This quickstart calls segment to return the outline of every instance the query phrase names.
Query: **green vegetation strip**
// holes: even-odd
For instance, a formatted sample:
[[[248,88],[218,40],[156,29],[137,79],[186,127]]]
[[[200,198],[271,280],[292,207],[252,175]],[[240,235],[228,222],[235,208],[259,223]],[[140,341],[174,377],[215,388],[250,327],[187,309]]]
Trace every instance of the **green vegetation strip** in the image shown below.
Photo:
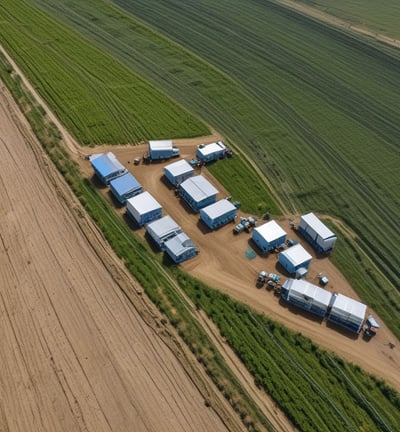
[[[61,120],[82,144],[109,144],[134,143],[150,139],[195,136],[208,134],[209,130],[205,124],[182,108],[175,102],[110,56],[95,47],[81,36],[60,22],[56,22],[38,9],[21,0],[3,0],[0,6],[1,23],[0,28],[0,37],[2,42]]]
[[[396,217],[400,203],[399,151],[400,121],[400,52],[377,43],[339,31],[266,1],[256,0],[200,0],[196,1],[160,0],[114,1],[132,15],[105,1],[88,1],[70,0],[67,4],[51,0],[31,0],[76,29],[127,66],[161,88],[180,103],[206,120],[255,160],[287,207],[295,213],[313,211],[330,214],[344,221],[357,234],[359,245],[373,263],[374,271],[379,272],[391,301],[380,304],[375,301],[380,295],[379,288],[369,281],[362,300],[374,305],[378,314],[389,317],[387,324],[400,339],[398,308],[400,301],[400,280],[398,228]],[[355,265],[352,278],[357,278],[362,268]],[[337,249],[347,247],[340,242]]]
[[[400,396],[383,382],[364,373],[360,368],[348,364],[333,355],[322,350],[301,335],[290,331],[215,290],[211,289],[183,272],[177,266],[171,266],[171,272],[198,309],[203,309],[217,325],[224,337],[253,375],[258,386],[266,390],[299,429],[306,431],[369,430],[395,430],[400,421]],[[90,214],[99,226],[119,257],[123,258],[127,267],[138,280],[152,300],[172,323],[203,365],[210,376],[239,414],[249,430],[271,429],[269,425],[238,385],[208,337],[193,316],[193,312],[179,291],[161,269],[147,248],[131,231],[89,181],[82,178],[77,165],[72,162],[60,145],[60,135],[53,125],[47,125],[43,111],[23,89],[20,81],[4,58],[0,57],[0,75],[22,107],[47,152]]]

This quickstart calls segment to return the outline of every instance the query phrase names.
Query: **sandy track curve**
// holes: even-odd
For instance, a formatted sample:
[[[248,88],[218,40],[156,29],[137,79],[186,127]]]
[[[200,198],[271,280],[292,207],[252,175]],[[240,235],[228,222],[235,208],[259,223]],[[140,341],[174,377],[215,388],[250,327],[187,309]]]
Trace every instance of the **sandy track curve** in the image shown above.
[[[31,146],[36,145],[21,114],[13,108],[10,96],[2,85],[0,96],[0,222],[0,336],[1,340],[0,361],[0,430],[9,431],[155,431],[224,431],[228,429],[214,411],[204,405],[204,398],[170,349],[142,319],[87,241],[60,193],[61,183],[55,188],[45,166]]]

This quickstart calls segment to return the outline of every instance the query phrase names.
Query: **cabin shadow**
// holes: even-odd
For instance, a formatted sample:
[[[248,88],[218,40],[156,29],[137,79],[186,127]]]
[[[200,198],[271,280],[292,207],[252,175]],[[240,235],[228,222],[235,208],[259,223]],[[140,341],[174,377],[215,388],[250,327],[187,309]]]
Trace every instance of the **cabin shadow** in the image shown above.
[[[113,193],[112,193],[110,189],[107,193],[107,195],[114,206],[118,209],[124,208],[125,204],[121,204],[116,198]]]
[[[212,232],[218,230],[212,230],[199,218],[197,222],[196,221],[196,225],[203,235],[206,235],[212,233]]]
[[[192,208],[183,198],[179,197],[179,202],[182,206],[189,214],[196,215],[199,213],[197,212],[195,212]]]
[[[128,227],[134,231],[139,231],[141,228],[131,216],[130,217],[127,210],[126,212],[124,212],[122,216],[124,221],[128,226]]]
[[[90,180],[94,186],[98,189],[103,190],[107,188],[108,186],[103,183],[102,182],[96,174],[93,174],[90,179]]]
[[[171,184],[171,183],[165,175],[163,174],[164,175],[160,176],[160,182],[169,190],[173,191],[174,190],[178,190],[176,189],[178,188]]]
[[[359,338],[359,334],[357,333],[355,333],[331,321],[327,321],[326,326],[336,331],[346,337],[353,340],[357,340]]]
[[[269,252],[265,252],[261,251],[257,245],[250,236],[247,241],[248,246],[252,249],[253,249],[257,256],[261,257],[262,258],[268,258],[270,254]],[[244,232],[242,233],[235,234],[238,235],[248,235],[248,233]]]
[[[300,315],[306,318],[307,320],[321,324],[323,323],[324,319],[324,317],[319,316],[313,313],[303,309],[290,303],[290,302],[285,301],[281,296],[278,303],[292,313],[296,315]]]
[[[160,253],[161,251],[159,246],[154,240],[148,233],[146,230],[144,237],[148,244],[151,250],[154,254]]]

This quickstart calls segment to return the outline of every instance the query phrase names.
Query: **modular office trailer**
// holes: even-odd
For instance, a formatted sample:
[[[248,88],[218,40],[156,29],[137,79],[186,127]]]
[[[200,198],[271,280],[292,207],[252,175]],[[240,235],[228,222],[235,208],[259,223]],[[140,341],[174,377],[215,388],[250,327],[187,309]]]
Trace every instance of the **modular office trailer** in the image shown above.
[[[140,194],[127,200],[127,211],[128,215],[132,217],[136,223],[140,226],[142,226],[154,220],[158,219],[162,217],[162,208],[160,204],[155,200],[149,192],[144,192]]]
[[[189,237],[183,232],[182,232],[168,240],[164,243],[164,247],[166,252],[171,258],[177,264],[189,259],[197,255],[198,251],[195,245]]]
[[[226,147],[221,140],[217,142],[205,145],[198,146],[196,152],[196,156],[200,161],[205,163],[217,160],[224,158],[226,149]]]
[[[322,253],[326,253],[330,252],[333,248],[337,239],[335,235],[327,226],[323,224],[317,216],[313,212],[305,215],[301,216],[300,221],[298,228],[299,231],[304,237],[317,251]]]
[[[148,224],[146,228],[147,232],[159,247],[160,249],[164,250],[164,243],[178,234],[182,232],[181,228],[168,214],[160,219],[154,221]]]
[[[143,188],[133,175],[129,173],[127,173],[122,176],[115,179],[110,182],[110,189],[112,193],[121,204],[125,204],[126,200],[143,192]]]
[[[218,190],[207,180],[203,176],[199,175],[190,178],[181,183],[179,187],[179,193],[182,198],[188,203],[195,212],[199,212],[203,208],[207,206],[216,202],[216,197]]]
[[[164,169],[164,173],[166,177],[173,186],[177,187],[184,181],[189,178],[193,176],[194,170],[190,164],[186,160],[182,159],[167,165]]]
[[[112,152],[107,152],[109,153],[103,154],[104,153],[92,155],[89,159],[94,170],[96,174],[103,184],[108,185],[110,181],[127,173],[127,169],[118,161],[116,157]]]
[[[332,306],[328,318],[328,320],[337,324],[353,332],[359,333],[362,327],[365,317],[367,307],[366,305],[341,294],[333,294],[332,299]]]
[[[172,140],[152,140],[154,141],[149,141],[148,145],[148,149],[149,155],[151,160],[156,160],[167,159],[179,156],[179,149],[172,145]]]
[[[311,262],[312,257],[299,243],[285,250],[279,254],[278,259],[280,264],[286,269],[288,273],[292,275],[296,273],[300,268],[308,269]]]
[[[308,282],[303,280],[287,279],[281,287],[281,297],[290,303],[315,314],[319,316],[324,317],[326,314],[331,301],[332,295],[330,292]]]
[[[200,217],[203,222],[211,229],[215,229],[228,223],[234,220],[237,212],[237,208],[229,201],[225,199],[219,201],[204,208],[200,210]]]
[[[253,241],[254,241],[261,251],[265,253],[278,247],[284,243],[287,235],[285,231],[278,225],[276,221],[272,220],[254,229],[252,236]]]

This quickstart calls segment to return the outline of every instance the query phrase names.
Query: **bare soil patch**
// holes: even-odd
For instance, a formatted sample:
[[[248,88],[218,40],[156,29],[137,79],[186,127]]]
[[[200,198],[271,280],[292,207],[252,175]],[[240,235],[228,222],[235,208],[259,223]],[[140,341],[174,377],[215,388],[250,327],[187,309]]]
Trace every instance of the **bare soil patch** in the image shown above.
[[[174,192],[174,188],[170,186],[163,176],[163,167],[172,161],[157,162],[147,165],[133,166],[133,159],[142,156],[147,146],[138,147],[113,150],[119,159],[148,191],[162,204],[164,214],[170,214],[198,246],[200,251],[199,256],[182,264],[182,267],[194,276],[264,313],[270,317],[307,336],[323,347],[362,367],[367,371],[386,380],[392,386],[400,391],[400,363],[399,342],[386,326],[382,325],[378,335],[368,343],[358,336],[328,323],[298,309],[287,305],[267,290],[256,288],[256,277],[260,269],[281,274],[283,279],[287,276],[278,264],[276,254],[261,256],[251,240],[251,235],[244,233],[235,236],[232,232],[234,225],[230,224],[212,232],[199,221],[199,215],[194,213]],[[318,285],[318,274],[322,273],[328,276],[329,282],[325,288],[333,292],[339,292],[355,299],[359,299],[356,293],[341,273],[332,263],[328,257],[318,258],[313,249],[294,231],[290,230],[290,219],[298,220],[298,215],[283,217],[277,221],[288,234],[288,238],[293,238],[303,245],[313,257],[307,280]],[[196,173],[201,173],[213,183],[219,191],[218,199],[231,195],[210,174],[204,166]],[[196,145],[188,141],[179,143],[182,157],[188,159],[194,158]],[[93,172],[88,162],[81,161],[82,168],[90,178]],[[245,253],[249,249],[255,249],[256,257],[250,260],[246,258]],[[108,188],[102,188],[103,193],[111,200]],[[136,230],[139,235],[144,236],[145,229]],[[396,347],[391,349],[388,342],[394,342]],[[125,208],[119,208],[121,215],[125,212]],[[371,309],[366,312],[376,315]]]
[[[1,370],[0,375],[0,430],[5,431],[143,431],[221,431],[242,429],[239,421],[224,401],[210,389],[200,370],[186,360],[186,352],[164,328],[160,329],[176,347],[174,352],[148,323],[157,324],[157,313],[142,296],[134,297],[136,282],[127,276],[93,225],[73,198],[68,188],[42,153],[25,120],[6,89],[1,84],[0,97],[0,203],[0,336],[2,343],[0,353]],[[135,306],[135,302],[143,302],[140,314]],[[211,407],[205,407],[205,396],[212,401]]]

